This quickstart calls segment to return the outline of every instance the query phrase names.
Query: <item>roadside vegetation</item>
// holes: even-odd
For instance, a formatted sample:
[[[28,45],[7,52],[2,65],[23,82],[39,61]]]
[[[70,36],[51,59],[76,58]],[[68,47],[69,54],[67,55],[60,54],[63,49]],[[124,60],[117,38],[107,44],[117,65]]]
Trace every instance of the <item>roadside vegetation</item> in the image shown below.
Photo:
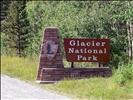
[[[120,100],[128,100],[133,99],[133,60],[132,62],[128,64],[124,64],[121,66],[119,66],[117,70],[113,70],[113,74],[112,77],[108,78],[94,78],[75,80],[76,79],[69,80],[71,79],[65,79],[56,83],[52,84],[35,84],[38,66],[38,60],[34,58],[35,59],[23,58],[7,56],[2,56],[1,59],[1,73],[13,77],[18,78],[22,80],[27,81],[35,85],[37,85],[43,88],[69,96],[75,99],[84,99],[101,100],[105,99]]]
[[[102,39],[105,38],[110,39],[110,62],[104,63],[103,62],[103,66],[109,66],[113,71],[113,75],[109,78],[91,78],[87,79],[75,80],[66,79],[62,81],[58,82],[54,84],[37,84],[40,86],[51,90],[60,92],[64,94],[69,95],[73,98],[84,99],[96,99],[98,100],[103,99],[107,99],[118,100],[125,99],[123,100],[133,99],[133,45],[133,1],[32,1],[27,0],[19,1],[10,1],[3,0],[1,2],[1,17],[2,15],[0,32],[1,38],[1,73],[7,75],[27,81],[35,83],[38,69],[39,57],[41,47],[43,32],[46,27],[58,27],[59,31],[60,43],[63,56],[63,59],[65,59],[64,44],[64,38],[98,38]],[[74,63],[75,67],[95,67],[98,65],[95,63],[86,63]],[[65,67],[70,67],[71,63],[64,61]]]
[[[117,68],[119,64],[126,63],[132,60],[133,48],[132,49],[133,33],[132,29],[133,25],[133,1],[29,1],[25,2],[25,1],[15,1],[11,2],[9,6],[7,6],[7,1],[1,1],[2,8],[1,6],[2,11],[7,11],[7,16],[1,22],[1,53],[8,55],[16,55],[20,57],[34,57],[39,55],[41,47],[43,32],[46,27],[58,27],[61,47],[61,50],[64,51],[64,38],[102,38],[106,38],[110,39],[110,48],[111,46],[110,55],[110,62],[106,63],[103,63],[104,66],[108,66],[113,68]],[[65,52],[62,52],[64,60],[65,58]]]
[[[2,56],[1,59],[1,73],[12,77],[19,78],[19,79],[32,81],[36,79],[37,71],[38,61],[33,60],[26,58],[27,59],[23,58],[16,57],[6,56]]]

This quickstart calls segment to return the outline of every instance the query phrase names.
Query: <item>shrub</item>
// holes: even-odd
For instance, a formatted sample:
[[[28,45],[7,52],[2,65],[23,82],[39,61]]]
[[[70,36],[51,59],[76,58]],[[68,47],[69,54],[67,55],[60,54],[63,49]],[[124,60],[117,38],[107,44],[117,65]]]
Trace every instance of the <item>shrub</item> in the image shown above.
[[[117,69],[115,74],[114,75],[115,79],[119,85],[123,85],[128,82],[132,80],[133,80],[133,61],[127,64],[124,64],[118,67],[118,69]]]

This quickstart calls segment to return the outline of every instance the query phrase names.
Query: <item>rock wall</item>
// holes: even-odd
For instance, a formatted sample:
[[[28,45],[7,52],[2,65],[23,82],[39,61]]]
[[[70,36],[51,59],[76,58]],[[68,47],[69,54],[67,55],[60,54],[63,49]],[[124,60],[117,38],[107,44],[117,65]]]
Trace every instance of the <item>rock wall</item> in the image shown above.
[[[70,78],[79,79],[83,78],[98,77],[110,77],[112,73],[110,68],[104,67],[106,68],[102,67],[104,68],[43,68],[42,70],[41,77],[41,81],[46,81],[50,82],[50,81],[52,82],[61,80],[65,78]]]

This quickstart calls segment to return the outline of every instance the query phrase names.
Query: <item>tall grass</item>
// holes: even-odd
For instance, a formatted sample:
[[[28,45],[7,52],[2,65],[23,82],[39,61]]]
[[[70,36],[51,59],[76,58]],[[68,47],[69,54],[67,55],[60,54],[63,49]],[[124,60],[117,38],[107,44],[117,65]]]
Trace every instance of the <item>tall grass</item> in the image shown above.
[[[125,82],[132,81],[133,79],[133,61],[127,64],[124,64],[120,66],[119,67],[116,71],[114,75],[116,77],[114,77],[118,84],[123,85],[127,83]]]
[[[65,94],[69,94],[72,98],[84,99],[93,100],[101,100],[99,99],[104,100],[108,99],[111,100],[117,100],[115,99],[122,100],[126,100],[133,99],[133,90],[132,92],[133,85],[130,84],[133,84],[133,82],[122,87],[118,84],[117,83],[113,78],[91,78],[89,79],[73,80],[66,80],[56,83],[53,85],[49,86],[50,89],[56,90]]]
[[[133,62],[131,62],[131,63],[120,66],[119,67],[114,73],[112,77],[108,78],[93,78],[76,80],[72,79],[73,80],[67,79],[63,80],[53,84],[39,84],[42,88],[46,88],[69,96],[75,99],[75,98],[78,99],[97,100],[132,100],[133,98]],[[38,67],[38,60],[31,60],[28,58],[11,57],[7,56],[2,56],[1,59],[2,62],[1,65],[2,74],[5,74],[10,76],[20,78],[18,79],[28,80],[32,82],[36,80],[37,71]]]
[[[12,77],[16,77],[20,79],[27,80],[36,80],[37,71],[38,65],[38,61],[26,59],[26,58],[13,57],[7,56],[9,57],[3,56],[1,58],[1,70],[2,74],[4,74],[8,75]]]

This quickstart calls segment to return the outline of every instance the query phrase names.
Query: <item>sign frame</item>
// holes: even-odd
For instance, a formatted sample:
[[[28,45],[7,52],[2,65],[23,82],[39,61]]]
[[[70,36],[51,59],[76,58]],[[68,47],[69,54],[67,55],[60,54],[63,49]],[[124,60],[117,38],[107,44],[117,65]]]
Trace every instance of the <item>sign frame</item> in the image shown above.
[[[97,39],[81,38],[82,39],[76,38],[65,38],[64,41],[64,45],[66,57],[66,60],[69,62],[109,62],[110,60],[110,39]]]

